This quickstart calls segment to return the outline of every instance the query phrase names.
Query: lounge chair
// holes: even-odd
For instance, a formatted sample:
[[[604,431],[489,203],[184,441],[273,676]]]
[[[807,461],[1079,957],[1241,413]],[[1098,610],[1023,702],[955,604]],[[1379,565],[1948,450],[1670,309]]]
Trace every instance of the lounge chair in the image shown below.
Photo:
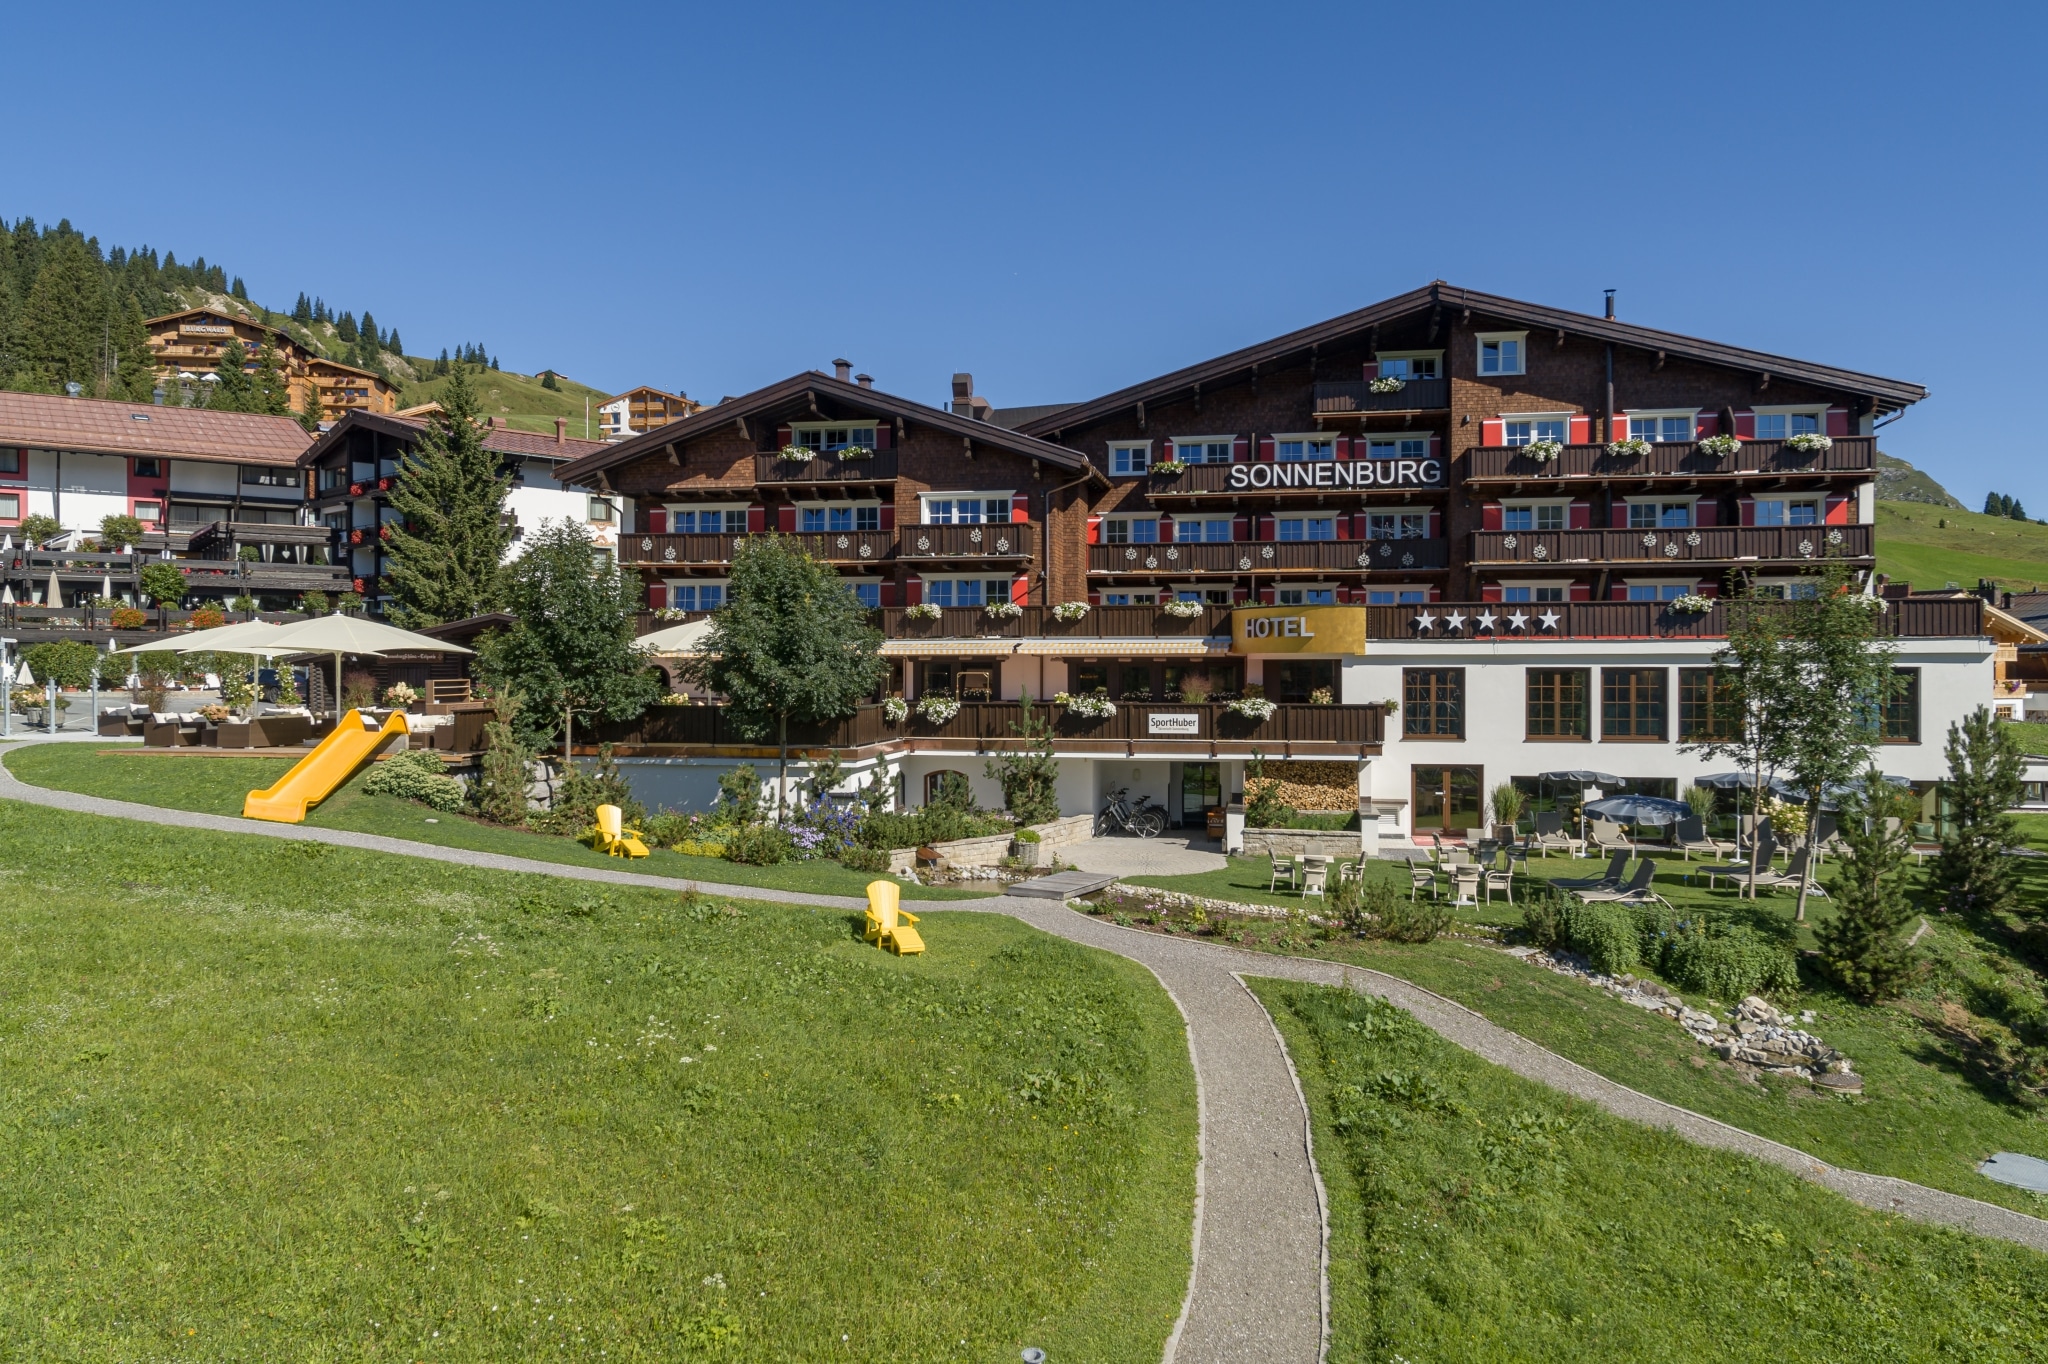
[[[1626,878],[1631,855],[1623,851],[1613,857],[1607,874],[1601,877],[1556,879],[1549,884],[1559,890],[1573,890],[1618,889]]]
[[[1624,826],[1605,820],[1596,820],[1591,823],[1592,843],[1603,852],[1627,851],[1632,857],[1637,851]]]
[[[1681,819],[1677,826],[1677,844],[1687,862],[1695,852],[1708,857],[1732,857],[1736,851],[1736,844],[1730,841],[1715,839],[1706,834],[1703,820],[1696,816]]]
[[[596,822],[591,835],[593,849],[614,857],[643,858],[649,855],[640,831],[623,828],[623,811],[617,805],[605,804],[595,808]]]
[[[1585,841],[1564,832],[1561,813],[1552,811],[1536,813],[1534,842],[1546,858],[1553,849],[1562,849],[1575,858],[1584,856]]]
[[[865,930],[866,940],[898,955],[921,955],[924,949],[921,936],[913,926],[919,922],[919,917],[900,909],[900,887],[896,882],[876,881],[867,885],[868,899]]]
[[[1627,884],[1614,888],[1594,888],[1575,892],[1583,902],[1620,902],[1635,903],[1647,898],[1658,899],[1650,889],[1656,867],[1654,862],[1646,858],[1638,862],[1635,875]]]
[[[1791,855],[1786,872],[1782,873],[1760,871],[1756,883],[1759,888],[1768,888],[1774,891],[1788,888],[1797,891],[1804,880],[1808,894],[1822,898],[1830,898],[1824,888],[1811,874],[1811,858],[1809,850],[1803,848]]]

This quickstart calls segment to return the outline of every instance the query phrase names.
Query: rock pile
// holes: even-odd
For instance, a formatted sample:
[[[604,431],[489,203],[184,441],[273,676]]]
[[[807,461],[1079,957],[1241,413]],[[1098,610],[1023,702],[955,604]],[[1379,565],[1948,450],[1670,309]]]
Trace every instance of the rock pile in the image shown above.
[[[1609,976],[1594,971],[1587,959],[1563,950],[1512,946],[1505,951],[1534,965],[1581,980],[1625,1002],[1677,1021],[1696,1042],[1713,1050],[1720,1058],[1758,1068],[1766,1073],[1806,1079],[1833,1092],[1861,1093],[1861,1080],[1844,1054],[1794,1025],[1813,1022],[1813,1012],[1804,1010],[1796,1020],[1758,996],[1747,996],[1725,1020],[1708,1011],[1693,1008],[1660,983],[1631,975]]]

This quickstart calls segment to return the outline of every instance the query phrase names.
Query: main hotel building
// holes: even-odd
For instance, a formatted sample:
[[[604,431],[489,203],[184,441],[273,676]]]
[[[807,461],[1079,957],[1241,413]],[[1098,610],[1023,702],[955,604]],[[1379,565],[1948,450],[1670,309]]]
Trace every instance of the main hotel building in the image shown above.
[[[1093,812],[1113,788],[1148,794],[1189,825],[1240,789],[1247,760],[1287,763],[1302,783],[1347,789],[1392,838],[1476,827],[1487,788],[1561,769],[1603,770],[1635,790],[1672,794],[1710,766],[1679,747],[1704,725],[1712,655],[1726,632],[1719,598],[1741,583],[1796,596],[1823,560],[1872,574],[1876,428],[1926,395],[1918,385],[1437,284],[1075,405],[993,410],[959,377],[950,411],[898,399],[849,374],[805,373],[573,461],[559,477],[627,503],[618,549],[669,618],[716,609],[736,540],[771,529],[800,536],[879,614],[892,667],[886,691],[913,704],[910,718],[891,725],[879,705],[807,739],[849,761],[856,785],[884,779],[915,806],[951,771],[995,803],[984,755],[1010,745],[1021,698],[1106,693],[1116,715],[1058,717],[1065,813]],[[1884,718],[1884,768],[1926,786],[1938,776],[1947,723],[1990,697],[1994,641],[1975,598],[1893,596],[1884,612],[1905,681]],[[679,805],[703,800],[717,772],[752,755],[703,708],[661,708],[621,741],[648,796]],[[1225,702],[1256,687],[1278,707],[1263,721],[1231,713]],[[916,709],[936,692],[960,704],[942,721]]]

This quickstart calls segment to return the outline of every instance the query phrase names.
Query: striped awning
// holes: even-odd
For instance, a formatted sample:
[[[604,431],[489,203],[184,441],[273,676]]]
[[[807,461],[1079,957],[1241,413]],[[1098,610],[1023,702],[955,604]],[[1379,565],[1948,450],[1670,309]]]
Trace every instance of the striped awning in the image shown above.
[[[1032,637],[1021,639],[949,638],[886,640],[880,651],[884,657],[956,657],[1047,656],[1130,658],[1162,658],[1224,656],[1230,653],[1229,639],[1179,638],[1105,638],[1061,639]]]
[[[1023,642],[1014,639],[962,638],[938,638],[934,639],[894,639],[885,641],[878,652],[885,657],[986,657],[1009,656],[1019,653]]]

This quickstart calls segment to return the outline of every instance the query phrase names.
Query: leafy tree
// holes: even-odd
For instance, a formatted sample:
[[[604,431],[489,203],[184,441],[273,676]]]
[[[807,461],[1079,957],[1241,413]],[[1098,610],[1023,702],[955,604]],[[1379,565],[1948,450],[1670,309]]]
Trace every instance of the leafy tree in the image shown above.
[[[485,451],[475,395],[465,376],[456,375],[440,397],[441,411],[434,414],[405,458],[391,492],[390,504],[402,517],[390,524],[386,572],[393,598],[392,619],[404,628],[417,628],[470,617],[495,609],[500,601],[499,576],[509,533],[500,520],[511,479],[495,454]]]
[[[571,751],[576,716],[600,722],[632,720],[664,693],[660,677],[633,642],[639,599],[638,577],[620,568],[595,549],[588,529],[576,522],[545,522],[506,574],[505,605],[518,619],[509,630],[488,632],[479,643],[479,669],[494,692],[515,691],[527,699],[514,724],[523,742],[539,747],[551,741],[559,729],[565,756]]]
[[[1005,808],[1020,825],[1043,824],[1059,818],[1060,808],[1056,789],[1059,763],[1053,744],[1054,727],[1049,715],[1036,714],[1028,691],[1022,697],[1020,722],[1010,727],[1025,741],[1019,750],[1007,751],[986,763],[985,772],[1003,791]]]
[[[186,589],[184,573],[172,562],[160,561],[145,564],[138,575],[140,592],[161,608],[174,609],[183,601]]]
[[[1822,966],[1851,995],[1866,1002],[1896,994],[1915,974],[1916,964],[1905,931],[1915,915],[1905,890],[1903,868],[1910,851],[1911,801],[1872,767],[1840,799],[1840,840],[1847,848],[1835,886],[1834,916],[1814,929]]]
[[[23,545],[38,545],[61,533],[62,525],[53,517],[39,513],[33,513],[22,518],[16,527]]]
[[[26,300],[21,321],[21,346],[23,365],[37,390],[59,393],[67,382],[77,382],[95,390],[100,373],[106,303],[101,268],[82,240],[74,234],[58,237],[49,247]]]
[[[248,410],[269,415],[291,415],[289,385],[283,367],[282,357],[271,334],[266,334],[258,354],[258,367],[250,382],[250,398]]]
[[[2007,812],[2020,798],[2026,757],[2020,744],[1986,707],[1979,707],[1959,724],[1951,723],[1945,748],[1950,775],[1940,790],[1947,811],[1940,852],[1932,868],[1931,882],[1950,910],[1984,918],[2016,908],[2014,873],[2006,848],[2019,841],[2016,823]]]
[[[112,553],[112,546],[134,546],[140,539],[143,533],[142,524],[136,517],[123,514],[108,514],[101,519],[99,539],[102,546]]]
[[[777,811],[779,820],[787,769],[789,723],[810,724],[834,721],[849,714],[881,684],[887,667],[879,655],[880,633],[870,625],[867,610],[848,589],[836,570],[804,553],[792,539],[773,535],[747,538],[734,553],[726,603],[714,614],[700,654],[684,664],[684,675],[727,700],[729,717],[740,734],[757,738],[775,733],[779,751]]]
[[[79,640],[62,640],[36,644],[24,649],[22,656],[36,682],[40,684],[54,680],[60,689],[82,690],[91,686],[100,666],[101,656],[93,645]]]

